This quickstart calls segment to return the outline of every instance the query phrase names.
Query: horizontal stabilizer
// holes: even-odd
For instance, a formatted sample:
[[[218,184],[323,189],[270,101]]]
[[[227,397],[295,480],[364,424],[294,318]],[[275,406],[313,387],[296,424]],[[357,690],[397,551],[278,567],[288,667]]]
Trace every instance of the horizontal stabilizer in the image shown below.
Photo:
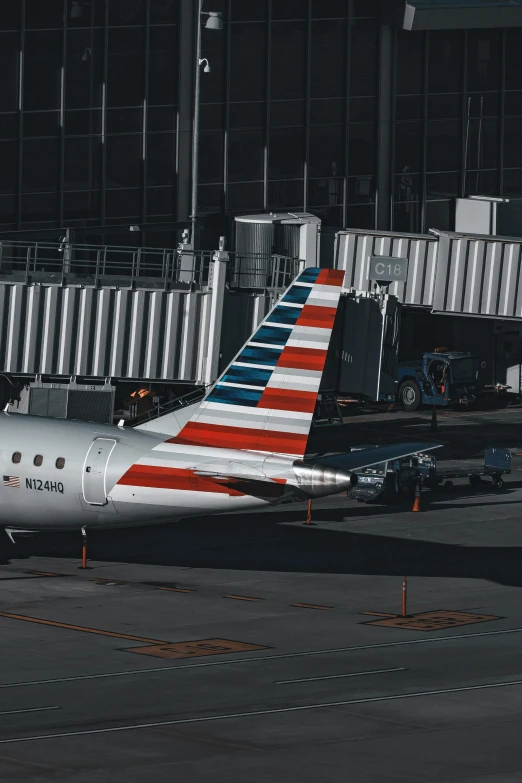
[[[442,447],[442,444],[411,443],[355,450],[348,453],[314,458],[310,460],[305,460],[306,463],[311,463],[315,466],[334,468],[347,473],[374,465],[433,450]]]

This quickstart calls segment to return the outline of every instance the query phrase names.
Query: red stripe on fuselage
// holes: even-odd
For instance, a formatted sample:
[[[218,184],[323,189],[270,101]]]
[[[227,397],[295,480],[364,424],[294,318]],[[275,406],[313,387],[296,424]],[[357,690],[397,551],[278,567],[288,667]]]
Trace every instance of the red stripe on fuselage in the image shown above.
[[[194,422],[188,422],[181,432],[165,442],[189,445],[272,452],[303,456],[305,452],[308,435],[257,429],[202,423]]]
[[[342,287],[344,280],[345,274],[345,270],[340,270],[322,269],[320,272],[315,284],[318,285],[329,285],[338,287]]]
[[[313,413],[315,408],[317,393],[313,392],[299,391],[291,389],[270,387],[266,387],[256,407],[259,408],[267,408],[300,412]]]
[[[322,372],[325,364],[327,354],[326,350],[287,346],[283,350],[277,362],[277,367],[312,370]]]
[[[244,493],[220,485],[195,474],[191,470],[135,464],[119,479],[118,484],[140,487],[146,487],[190,491],[206,492],[236,496],[243,496]]]
[[[309,305],[305,304],[297,321],[295,326],[302,326],[331,329],[333,327],[335,318],[337,312],[337,308]]]

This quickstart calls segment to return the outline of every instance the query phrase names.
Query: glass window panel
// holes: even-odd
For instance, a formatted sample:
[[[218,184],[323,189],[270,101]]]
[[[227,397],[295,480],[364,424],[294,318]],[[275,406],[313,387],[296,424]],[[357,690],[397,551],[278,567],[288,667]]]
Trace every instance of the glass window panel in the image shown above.
[[[522,115],[522,90],[518,91],[507,91],[505,94],[505,115],[519,116]]]
[[[19,30],[21,26],[22,6],[23,7],[21,2],[2,2],[0,5],[0,30],[8,31],[9,30]]]
[[[175,181],[175,162],[174,162],[176,142],[176,138],[175,134],[170,133],[164,134],[149,134],[147,140],[147,185],[173,185]]]
[[[310,128],[309,140],[308,173],[310,177],[342,177],[344,173],[344,158],[345,136],[343,126],[320,126]]]
[[[198,188],[198,201],[200,209],[212,212],[218,212],[222,211],[224,198],[223,195],[223,184],[212,184],[210,185],[200,185]]]
[[[248,102],[246,103],[231,103],[229,106],[229,123],[232,128],[244,127],[261,126],[265,125],[266,105],[261,102]]]
[[[148,97],[149,105],[176,105],[178,101],[178,56],[179,50],[177,26],[166,26],[150,28],[149,49],[148,80]],[[143,61],[140,66],[143,70]]]
[[[66,4],[67,8],[67,17],[66,22],[68,28],[91,27],[103,26],[105,22],[105,11],[106,5],[105,0],[67,0]]]
[[[133,108],[128,108],[108,109],[106,116],[106,129],[109,134],[130,132],[135,133],[141,132],[143,127],[143,111],[142,107],[137,107]]]
[[[40,29],[61,28],[63,23],[64,4],[63,0],[43,0],[25,0],[25,27],[27,30]],[[20,0],[14,0],[14,2],[20,2]]]
[[[65,104],[67,108],[82,108],[101,107],[102,99],[103,67],[104,55],[104,35],[103,30],[81,30],[67,30]]]
[[[438,171],[455,170],[461,167],[461,131],[460,122],[456,120],[442,120],[440,121],[429,121],[427,124],[427,171]]]
[[[425,41],[423,33],[411,33],[410,31],[400,30],[397,33],[396,76],[396,91],[398,95],[411,94],[417,94],[423,92],[424,86],[424,73]]]
[[[150,107],[149,105],[147,122],[149,131],[173,131],[176,127],[176,118],[177,116],[175,108],[171,106]]]
[[[366,97],[364,98],[351,98],[349,104],[350,118],[352,122],[363,121],[373,121],[376,119],[377,111],[377,101],[375,97]]]
[[[232,182],[239,181],[259,180],[263,179],[265,135],[263,130],[246,130],[240,131],[230,130],[228,136],[228,180]]]
[[[15,191],[17,187],[18,171],[18,141],[0,141],[0,169],[1,173],[0,180],[0,193],[10,193]]]
[[[100,206],[100,191],[79,191],[67,193],[64,198],[63,213],[64,211],[64,220],[83,220],[98,219],[101,217]]]
[[[311,28],[311,35],[310,94],[312,98],[343,97],[346,91],[346,27],[343,21],[337,20],[333,21],[316,21]]]
[[[480,168],[494,168],[498,165],[499,145],[499,124],[497,120],[486,120],[472,119],[469,123],[469,131],[467,147],[467,156],[466,167],[471,169]]]
[[[375,200],[375,178],[371,175],[362,175],[354,177],[347,177],[347,202],[352,204],[359,203],[373,203]]]
[[[422,119],[424,110],[424,97],[421,95],[409,95],[405,96],[398,96],[396,100],[396,120],[409,120]]]
[[[19,33],[2,33],[0,36],[0,66],[2,77],[0,80],[0,105],[3,111],[17,110],[19,101],[19,60],[20,38]]]
[[[304,206],[304,185],[303,180],[284,180],[282,181],[273,181],[268,183],[268,210],[289,209],[303,210]]]
[[[467,87],[468,91],[491,90],[500,90],[501,42],[501,30],[491,30],[477,29],[468,31],[467,46]]]
[[[459,196],[460,192],[460,172],[445,172],[441,174],[428,174],[426,177],[426,195],[427,199],[438,199],[450,197],[455,198]]]
[[[428,95],[427,100],[427,111],[428,119],[456,118],[461,116],[462,108],[462,95],[459,93],[447,94],[441,93],[437,94]]]
[[[312,0],[312,19],[347,17],[347,0]]]
[[[427,231],[431,228],[445,231],[452,230],[454,225],[455,201],[434,201],[432,202],[426,202],[425,209],[425,226],[424,230]]]
[[[504,167],[511,168],[522,166],[522,118],[506,118],[504,124]]]
[[[375,227],[375,205],[371,204],[372,205],[348,205],[347,209],[346,224],[345,224],[347,228],[356,228],[373,230]]]
[[[314,208],[314,213],[321,218],[322,224],[325,226],[342,228],[343,224],[343,210],[342,206],[324,206],[320,207]]]
[[[17,209],[17,197],[13,195],[7,196],[0,196],[0,221],[3,225],[16,223]]]
[[[52,111],[48,112],[24,112],[23,117],[23,133],[24,137],[33,137],[56,136],[61,132],[60,115],[59,111]]]
[[[268,15],[268,0],[248,0],[248,3],[243,0],[231,0],[230,7],[231,18],[232,22],[251,21],[261,21],[266,19]]]
[[[505,75],[505,86],[507,90],[513,90],[522,89],[522,70],[520,66],[520,54],[522,50],[522,28],[511,28],[505,30],[505,65],[504,69]]]
[[[226,51],[225,47],[226,39],[226,33],[224,31],[216,31],[203,27],[202,32],[202,56],[208,59],[211,69],[210,73],[204,73],[204,66],[201,66],[201,103],[213,103],[225,100],[226,76]],[[214,9],[218,10],[215,5],[215,0],[214,1]],[[244,66],[248,68],[246,61]]]
[[[273,19],[287,20],[296,19],[306,19],[308,15],[308,2],[305,0],[272,0],[272,15]]]
[[[223,182],[223,156],[224,134],[220,131],[203,131],[200,133],[199,156],[199,180],[201,184]]]
[[[470,171],[466,172],[465,195],[484,195],[499,196],[499,174],[497,170],[491,170],[487,171]]]
[[[175,189],[172,187],[155,187],[151,188],[147,188],[146,197],[146,215],[166,215],[174,217],[176,208]]]
[[[107,218],[134,218],[139,220],[141,215],[141,190],[136,188],[121,190],[107,190],[106,194],[105,209]]]
[[[395,128],[395,169],[396,173],[400,173],[419,172],[422,168],[422,123],[418,122],[409,122],[405,123],[396,123]]]
[[[0,138],[17,138],[19,135],[19,117],[18,113],[0,114]]]
[[[420,203],[415,201],[401,202],[394,203],[393,212],[393,230],[408,233],[417,233],[421,230],[420,221]]]
[[[379,26],[376,21],[364,20],[352,22],[351,34],[350,71],[350,96],[366,96],[377,95],[377,85]]]
[[[352,175],[357,174],[374,174],[376,170],[376,135],[374,123],[362,123],[349,125],[349,156],[348,173]]]
[[[273,100],[279,100],[304,97],[305,91],[306,57],[306,28],[304,23],[273,23],[271,31],[271,96]]]
[[[294,129],[273,129],[270,131],[269,148],[269,179],[299,178],[303,176],[304,152],[304,129],[292,128]]]
[[[142,176],[142,137],[138,136],[110,136],[106,138],[106,167],[107,187],[130,187],[140,184]]]
[[[379,16],[379,0],[353,0],[353,13],[354,17],[375,17]]]
[[[421,199],[422,195],[422,178],[420,174],[412,174],[408,172],[404,172],[394,177],[394,199],[398,202],[417,201]]]
[[[444,31],[429,32],[428,93],[451,92],[461,87],[462,77],[464,42],[464,35],[462,31]]]
[[[289,101],[275,101],[270,104],[270,126],[276,126],[303,125],[305,120],[305,102],[301,100],[293,100]]]
[[[255,210],[263,209],[264,197],[264,189],[263,182],[248,182],[244,183],[228,184],[227,195],[228,209]]]
[[[466,104],[466,108],[470,117],[498,116],[500,112],[500,93],[489,93],[477,94],[471,94],[467,96],[468,100]]]
[[[345,118],[345,98],[331,98],[329,99],[315,99],[310,101],[310,120],[311,124],[333,124],[342,123]]]
[[[52,109],[58,109],[60,101],[62,32],[49,31],[47,32],[27,32],[25,36],[24,81],[23,103],[25,110]]]
[[[200,129],[219,129],[224,127],[225,123],[225,105],[222,103],[217,103],[213,104],[202,104],[200,108]]]
[[[308,206],[311,207],[329,205],[338,205],[343,203],[344,179],[332,176],[319,179],[310,179],[308,182]]]
[[[84,137],[65,138],[64,143],[64,190],[88,190],[97,188],[100,184],[100,171],[102,147],[100,136]]]
[[[504,170],[504,189],[503,196],[522,196],[522,169],[512,169],[510,170]]]
[[[180,5],[180,0],[151,0],[150,7],[150,24],[159,24],[178,23],[179,21]]]
[[[32,139],[23,141],[22,152],[22,188],[23,192],[40,191],[50,191],[57,190],[59,185],[60,160],[58,139]]]
[[[142,104],[144,95],[144,81],[143,77],[144,67],[144,31],[140,28],[116,29],[109,29],[108,44],[107,106],[130,106]]]
[[[102,114],[101,109],[96,109],[92,110],[73,110],[65,111],[65,135],[92,135],[101,133],[101,126]]]
[[[31,193],[22,195],[22,222],[26,223],[49,222],[58,223],[58,193],[54,193]]]
[[[109,8],[109,25],[139,25],[144,24],[145,18],[146,0],[111,0],[108,4]]]
[[[245,101],[265,100],[266,91],[267,26],[263,24],[234,24],[231,29],[230,52],[230,96],[232,101]]]

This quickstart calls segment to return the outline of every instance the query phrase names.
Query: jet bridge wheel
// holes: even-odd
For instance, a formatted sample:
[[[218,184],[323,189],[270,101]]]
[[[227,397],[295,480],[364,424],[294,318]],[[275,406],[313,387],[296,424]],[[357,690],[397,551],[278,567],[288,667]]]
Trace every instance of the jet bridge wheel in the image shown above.
[[[418,384],[412,380],[406,380],[401,385],[399,389],[399,400],[404,410],[410,412],[417,410],[421,402],[421,393]]]

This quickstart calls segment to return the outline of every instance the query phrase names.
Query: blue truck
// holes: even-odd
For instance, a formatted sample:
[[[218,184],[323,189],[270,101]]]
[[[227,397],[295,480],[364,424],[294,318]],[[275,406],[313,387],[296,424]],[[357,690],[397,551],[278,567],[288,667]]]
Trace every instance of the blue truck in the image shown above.
[[[420,360],[399,363],[397,378],[397,399],[405,411],[413,412],[421,405],[450,407],[458,405],[469,405],[476,400],[478,392],[478,358],[468,353],[449,351],[436,351],[432,353],[425,353]]]

